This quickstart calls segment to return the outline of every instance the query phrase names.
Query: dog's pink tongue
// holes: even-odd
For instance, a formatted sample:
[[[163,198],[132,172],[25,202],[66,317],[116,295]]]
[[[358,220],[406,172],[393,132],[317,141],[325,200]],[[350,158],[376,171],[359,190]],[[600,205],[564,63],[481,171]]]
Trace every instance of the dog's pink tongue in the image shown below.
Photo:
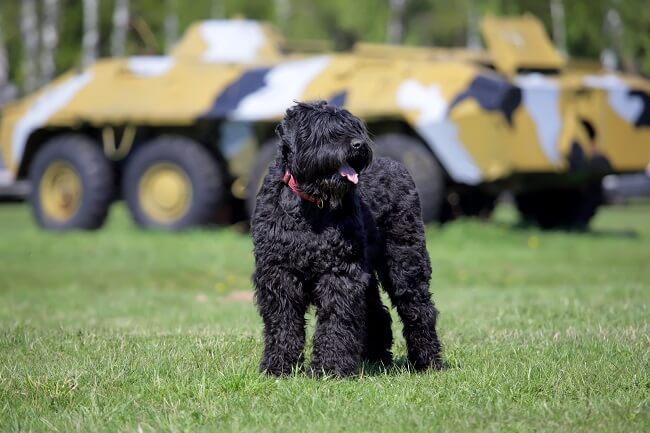
[[[346,164],[346,165],[341,166],[340,170],[339,171],[342,176],[347,178],[351,183],[357,184],[358,182],[358,174],[353,168]]]

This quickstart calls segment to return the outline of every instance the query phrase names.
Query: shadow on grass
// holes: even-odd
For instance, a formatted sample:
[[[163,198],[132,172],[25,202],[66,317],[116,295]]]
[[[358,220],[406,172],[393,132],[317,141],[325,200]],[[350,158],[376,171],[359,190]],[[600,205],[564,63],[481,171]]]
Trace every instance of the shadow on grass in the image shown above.
[[[581,236],[589,236],[599,238],[605,238],[610,239],[614,238],[625,239],[639,239],[640,235],[637,230],[627,229],[597,229],[574,227],[567,226],[567,227],[542,228],[535,224],[524,221],[519,221],[513,223],[495,222],[496,225],[503,228],[519,231],[540,230],[544,233],[554,233]]]
[[[391,365],[387,366],[379,362],[371,362],[367,361],[363,362],[359,374],[356,376],[378,376],[389,375],[412,374],[426,374],[455,369],[459,369],[461,365],[457,362],[450,362],[446,360],[443,360],[442,368],[438,369],[431,369],[424,371],[417,371],[406,357],[400,357],[395,359]]]

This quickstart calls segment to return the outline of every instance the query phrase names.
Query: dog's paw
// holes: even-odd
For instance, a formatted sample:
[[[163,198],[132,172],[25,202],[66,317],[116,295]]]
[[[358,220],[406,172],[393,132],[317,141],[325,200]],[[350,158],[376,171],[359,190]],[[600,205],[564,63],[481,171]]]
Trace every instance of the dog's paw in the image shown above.
[[[313,362],[308,371],[309,375],[314,378],[327,377],[343,378],[355,375],[358,369],[357,363],[347,363],[343,362],[335,363],[323,363],[316,361],[318,362]]]
[[[364,360],[367,362],[381,365],[385,367],[390,367],[393,363],[393,359],[391,351],[387,350],[379,353],[372,353],[364,355]]]
[[[270,362],[264,358],[260,364],[259,371],[270,376],[281,377],[289,376],[303,371],[304,369],[302,359],[294,363],[282,362]]]
[[[311,377],[316,379],[323,378],[333,378],[340,379],[352,376],[355,374],[355,371],[343,371],[339,369],[331,368],[328,369],[324,368],[309,367],[307,374]]]
[[[260,372],[267,375],[277,377],[283,377],[290,376],[297,373],[301,372],[303,370],[298,366],[292,366],[288,367],[280,366],[260,366]]]
[[[442,370],[445,368],[444,363],[439,356],[434,356],[428,359],[419,359],[415,360],[413,359],[409,359],[409,363],[415,370],[419,372],[423,372],[429,370]]]

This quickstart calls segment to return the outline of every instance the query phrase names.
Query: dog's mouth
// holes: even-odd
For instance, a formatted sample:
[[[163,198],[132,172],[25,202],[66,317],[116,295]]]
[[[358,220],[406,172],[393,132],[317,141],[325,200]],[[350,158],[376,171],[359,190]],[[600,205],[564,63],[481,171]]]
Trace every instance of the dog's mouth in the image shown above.
[[[358,174],[356,170],[349,165],[348,164],[344,164],[339,168],[339,172],[341,176],[345,178],[350,182],[356,185],[358,182]]]

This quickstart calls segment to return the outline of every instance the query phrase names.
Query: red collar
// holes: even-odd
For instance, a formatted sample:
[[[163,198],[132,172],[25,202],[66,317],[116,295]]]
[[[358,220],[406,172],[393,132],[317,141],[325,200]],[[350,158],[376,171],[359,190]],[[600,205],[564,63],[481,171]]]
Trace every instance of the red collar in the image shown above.
[[[314,204],[319,208],[323,209],[323,200],[310,195],[302,191],[299,186],[292,174],[286,169],[282,181],[289,186],[289,187],[295,194],[301,198]]]

